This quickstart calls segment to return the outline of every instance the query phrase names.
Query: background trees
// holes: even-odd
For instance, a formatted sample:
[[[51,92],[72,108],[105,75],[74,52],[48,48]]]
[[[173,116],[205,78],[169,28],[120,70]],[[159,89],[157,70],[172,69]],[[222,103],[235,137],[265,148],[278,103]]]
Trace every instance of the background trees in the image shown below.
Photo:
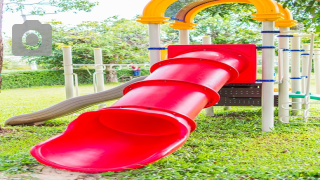
[[[147,26],[136,22],[135,19],[128,20],[119,18],[115,16],[100,22],[94,21],[89,21],[73,26],[65,25],[60,22],[54,21],[49,22],[53,27],[53,52],[52,56],[44,57],[25,57],[30,62],[35,61],[39,64],[49,68],[58,68],[62,67],[62,53],[61,48],[65,45],[71,45],[73,48],[73,61],[77,64],[93,64],[93,49],[98,47],[103,49],[103,55],[104,63],[143,63],[148,61],[148,41]],[[200,44],[202,35],[211,36],[214,44],[244,44],[248,43],[259,44],[261,39],[260,30],[261,23],[251,19],[251,15],[256,11],[254,5],[238,3],[236,4],[225,4],[211,7],[201,12],[196,17],[194,22],[198,24],[198,28],[190,32],[190,44]],[[309,30],[319,32],[319,10],[315,7],[319,6],[320,2],[309,0],[277,0],[292,10],[295,18],[305,24],[305,30]],[[60,1],[47,0],[55,6],[59,7],[61,11],[65,11],[69,9],[73,11],[81,10],[88,11],[95,5],[86,0],[58,0]],[[167,24],[161,26],[162,32],[161,36],[163,45],[168,44],[176,44],[178,41],[178,31],[171,28]],[[195,0],[184,0],[184,2],[178,1],[168,8],[165,16],[175,16],[176,12],[186,4]],[[24,7],[12,6],[11,8],[5,7],[9,10],[18,10]],[[31,12],[40,14],[45,12],[39,8]],[[12,0],[9,2],[16,2],[12,4],[17,6],[17,2],[22,2],[25,0]]]
[[[318,33],[320,32],[320,23],[319,25],[320,17],[320,1],[318,0],[275,0],[277,1],[284,5],[284,7],[288,7],[292,12],[295,19],[296,20],[304,24],[306,30],[314,31]]]
[[[38,64],[46,66],[48,68],[58,68],[62,67],[62,52],[61,48],[65,45],[69,45],[72,46],[73,52],[73,62],[76,64],[94,64],[93,55],[93,48],[102,48],[103,52],[103,59],[105,64],[114,63],[112,64],[138,63],[142,63],[148,60],[147,47],[148,49],[148,42],[147,27],[140,24],[134,21],[125,19],[120,19],[115,16],[107,19],[101,22],[91,21],[83,22],[73,27],[54,21],[50,22],[53,28],[53,54],[50,56],[26,57],[29,62],[36,61]]]

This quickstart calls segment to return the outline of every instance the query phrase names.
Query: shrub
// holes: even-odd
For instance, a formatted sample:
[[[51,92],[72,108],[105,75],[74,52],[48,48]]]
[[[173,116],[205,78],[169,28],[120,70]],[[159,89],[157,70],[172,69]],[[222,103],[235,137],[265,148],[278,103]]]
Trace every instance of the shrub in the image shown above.
[[[16,71],[12,73],[9,73],[3,76],[3,80],[2,89],[25,88],[31,87],[34,86],[45,86],[64,85],[64,70],[60,69],[58,70],[49,70],[27,71]],[[93,82],[92,74],[95,73],[93,69],[89,70],[83,69],[74,69],[74,73],[78,74],[78,78],[79,84],[92,84]],[[123,70],[118,70],[117,73],[118,78],[122,76],[132,76],[132,70],[122,69]],[[148,70],[141,70],[141,74],[142,76],[150,74]]]

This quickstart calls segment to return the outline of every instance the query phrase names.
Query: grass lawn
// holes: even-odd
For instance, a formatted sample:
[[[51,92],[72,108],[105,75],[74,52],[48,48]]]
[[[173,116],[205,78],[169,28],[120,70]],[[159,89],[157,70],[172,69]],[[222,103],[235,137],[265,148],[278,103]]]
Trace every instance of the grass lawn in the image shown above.
[[[268,133],[261,132],[261,107],[234,107],[230,110],[224,111],[222,107],[216,107],[215,111],[216,117],[206,117],[202,111],[196,120],[198,126],[184,146],[172,154],[144,168],[120,172],[110,172],[102,174],[105,179],[320,179],[320,165],[319,161],[320,151],[320,124],[305,124],[301,123],[283,124],[276,120],[274,132]],[[8,133],[0,133],[0,172],[9,173],[20,173],[33,171],[33,167],[40,165],[29,153],[30,148],[34,145],[64,131],[65,127],[77,116],[68,116],[48,121],[42,126],[22,126],[6,127]],[[64,86],[55,86],[53,87],[42,87],[23,89],[2,90],[0,94],[1,103],[0,108],[0,125],[3,126],[6,119],[13,116],[39,110],[64,100]],[[80,86],[80,94],[92,93],[92,86]],[[106,89],[116,86],[118,84],[106,85]],[[96,106],[82,111],[97,110]],[[106,104],[111,105],[113,101]]]

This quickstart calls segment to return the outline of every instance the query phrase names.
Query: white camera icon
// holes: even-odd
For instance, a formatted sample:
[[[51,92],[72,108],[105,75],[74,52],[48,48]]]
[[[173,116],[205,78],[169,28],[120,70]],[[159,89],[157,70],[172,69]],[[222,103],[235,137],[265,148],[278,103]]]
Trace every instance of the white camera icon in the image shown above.
[[[12,54],[16,56],[50,56],[52,53],[52,29],[51,25],[47,24],[42,24],[37,20],[28,20],[21,24],[17,24],[13,25],[12,30]],[[27,35],[26,40],[26,41],[29,46],[33,46],[37,45],[40,40],[42,40],[41,41],[40,46],[33,50],[27,48],[23,43],[23,37],[26,32],[30,31],[31,30],[38,32],[41,36],[41,39],[36,34],[32,33]]]

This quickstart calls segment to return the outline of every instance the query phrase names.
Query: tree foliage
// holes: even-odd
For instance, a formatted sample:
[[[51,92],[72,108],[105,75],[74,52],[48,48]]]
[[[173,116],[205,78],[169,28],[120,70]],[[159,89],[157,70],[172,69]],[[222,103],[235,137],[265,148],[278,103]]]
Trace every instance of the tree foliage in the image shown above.
[[[320,0],[275,0],[282,4],[286,7],[292,12],[294,19],[299,22],[303,23],[306,31],[311,31],[320,32]],[[224,4],[210,7],[200,12],[201,15],[209,13],[213,18],[217,15],[223,18],[227,15],[238,14],[244,12],[248,13],[241,21],[256,23],[259,23],[251,18],[251,14],[255,13],[256,11],[255,7],[251,4],[239,3],[230,3],[228,4]],[[186,5],[195,1],[193,0],[182,0],[174,3],[169,7],[165,14],[168,17],[174,17],[178,11]]]
[[[148,60],[148,42],[147,27],[134,21],[125,19],[119,19],[116,15],[100,22],[94,21],[87,21],[72,27],[64,25],[60,22],[54,21],[50,22],[53,28],[53,53],[51,56],[27,57],[29,61],[35,61],[39,64],[45,65],[49,65],[48,67],[53,67],[57,68],[62,67],[62,46],[67,45],[72,46],[73,58],[73,64],[94,64],[93,49],[96,48],[102,48],[104,63],[122,64],[131,63],[143,63]]]
[[[320,17],[320,1],[318,0],[276,0],[279,2],[285,6],[283,7],[288,7],[291,11],[293,15],[295,20],[304,24],[305,28],[305,30],[315,31],[316,32],[320,32],[320,23],[319,25]]]
[[[191,32],[191,41],[195,42],[199,42],[199,36],[205,35],[209,36],[213,39],[213,43],[218,44],[247,44],[251,43],[254,44],[258,43],[261,38],[260,31],[260,23],[256,21],[251,19],[251,15],[254,11],[254,7],[249,4],[236,4],[245,9],[243,10],[239,9],[235,4],[224,4],[211,7],[201,12],[196,16],[194,21],[198,24],[197,28]]]
[[[198,38],[205,35],[211,37],[214,44],[256,44],[260,42],[261,36],[260,31],[259,24],[243,22],[241,20],[241,14],[236,15],[232,14],[233,15],[225,15],[223,18],[218,15],[211,17],[206,16],[202,15],[202,16],[199,15],[196,19],[197,25],[198,23],[198,28],[190,32],[191,38],[191,42],[196,43],[200,43],[201,39]]]
[[[72,12],[76,13],[80,11],[90,12],[93,7],[99,4],[98,2],[92,2],[89,0],[43,0],[35,1],[31,4],[30,1],[24,0],[7,0],[7,2],[5,6],[5,10],[7,11],[16,12],[23,10],[29,6],[33,7],[29,13],[35,15],[44,15],[46,12],[46,6],[56,7],[56,12],[68,12],[72,11]]]

